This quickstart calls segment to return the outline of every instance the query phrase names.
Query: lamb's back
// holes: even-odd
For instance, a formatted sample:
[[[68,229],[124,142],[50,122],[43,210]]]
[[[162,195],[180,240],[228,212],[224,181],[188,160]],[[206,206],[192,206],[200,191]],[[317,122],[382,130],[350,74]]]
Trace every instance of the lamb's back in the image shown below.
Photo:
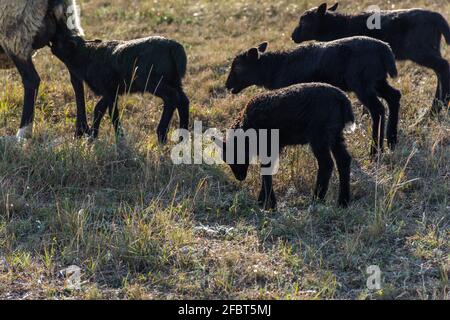
[[[320,121],[328,117],[331,109],[335,108],[340,101],[345,98],[345,94],[340,90],[330,85],[321,83],[309,83],[305,84],[294,85],[283,89],[272,91],[255,96],[249,103],[237,122],[244,128],[261,129],[272,129],[289,130],[296,128],[308,127],[311,122]]]

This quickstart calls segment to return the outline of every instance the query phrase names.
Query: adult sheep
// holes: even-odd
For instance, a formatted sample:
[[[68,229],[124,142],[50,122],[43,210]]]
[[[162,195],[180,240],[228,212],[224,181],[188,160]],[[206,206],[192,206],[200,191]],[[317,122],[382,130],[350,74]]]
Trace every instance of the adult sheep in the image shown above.
[[[34,115],[35,103],[40,83],[40,78],[31,59],[35,51],[46,46],[55,35],[57,31],[56,24],[64,24],[73,34],[83,35],[83,31],[79,23],[79,19],[75,0],[1,0],[0,5],[0,69],[7,69],[16,67],[20,74],[24,88],[24,97],[22,117],[19,130],[16,136],[19,140],[32,137],[32,128]],[[81,136],[88,130],[87,121],[85,113],[84,94],[83,84],[71,75],[71,81],[76,94],[77,106],[77,128],[76,135]]]

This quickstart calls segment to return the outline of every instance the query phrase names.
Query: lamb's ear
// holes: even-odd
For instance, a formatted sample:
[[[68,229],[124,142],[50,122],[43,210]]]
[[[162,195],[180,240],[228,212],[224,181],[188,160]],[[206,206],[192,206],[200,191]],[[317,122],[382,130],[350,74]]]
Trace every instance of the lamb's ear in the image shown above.
[[[252,60],[255,61],[259,60],[260,56],[260,52],[259,52],[258,48],[251,48],[247,53],[247,57]]]
[[[328,11],[333,11],[333,12],[337,10],[339,5],[339,3],[337,3],[332,6],[333,7],[328,8]]]
[[[327,5],[328,4],[324,3],[320,5],[317,10],[317,13],[321,16],[325,15],[325,14],[327,10]]]
[[[261,53],[265,53],[268,47],[268,42],[265,42],[261,43],[258,47],[258,51]]]

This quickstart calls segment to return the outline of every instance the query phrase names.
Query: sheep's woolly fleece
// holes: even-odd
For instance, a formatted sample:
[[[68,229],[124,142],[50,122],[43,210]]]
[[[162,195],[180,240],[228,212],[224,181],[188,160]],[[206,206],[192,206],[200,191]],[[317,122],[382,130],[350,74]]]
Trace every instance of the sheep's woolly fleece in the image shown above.
[[[1,0],[0,5],[0,68],[7,68],[11,67],[11,62],[5,54],[5,51],[10,53],[22,59],[28,59],[33,54],[33,50],[32,46],[34,38],[37,34],[42,25],[49,8],[49,0]],[[53,9],[56,17],[67,21],[66,12],[69,6],[76,7],[76,0],[61,0],[60,4]],[[79,17],[77,13],[75,16],[75,32],[82,36],[83,32],[79,24]]]
[[[42,25],[44,19],[48,8],[48,0],[8,0],[0,2],[0,45],[5,51],[10,52],[23,59],[29,58],[32,54],[33,50],[32,48],[33,40]]]

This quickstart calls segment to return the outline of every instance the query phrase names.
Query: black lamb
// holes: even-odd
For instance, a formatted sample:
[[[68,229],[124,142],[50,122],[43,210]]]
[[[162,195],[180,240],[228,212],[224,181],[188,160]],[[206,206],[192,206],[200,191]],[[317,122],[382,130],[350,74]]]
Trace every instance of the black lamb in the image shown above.
[[[390,148],[394,148],[397,142],[397,132],[401,94],[387,82],[388,75],[394,78],[397,74],[394,56],[388,44],[378,40],[366,37],[353,37],[330,42],[313,44],[301,46],[291,51],[277,52],[266,52],[267,43],[263,43],[257,48],[253,48],[239,55],[234,60],[225,86],[235,94],[252,85],[260,86],[269,89],[277,89],[300,83],[317,82],[322,82],[330,84],[343,90],[355,92],[360,101],[370,112],[373,120],[372,133],[371,156],[376,155],[378,149],[383,150],[385,119],[385,111],[383,105],[377,96],[383,97],[387,101],[389,108],[389,120],[387,130],[387,137]]]
[[[314,198],[320,200],[325,198],[334,166],[332,156],[334,157],[339,173],[340,180],[339,205],[345,207],[350,203],[350,175],[351,157],[347,151],[343,135],[344,129],[349,126],[354,126],[354,118],[351,103],[343,91],[330,85],[321,83],[298,84],[290,87],[261,94],[254,97],[240,115],[233,128],[238,130],[242,129],[244,133],[250,130],[279,130],[279,151],[288,146],[310,144],[319,166]],[[241,181],[246,180],[251,156],[249,142],[243,144],[233,143],[235,161],[232,163],[228,162],[236,178]],[[276,199],[272,182],[272,175],[262,175],[262,187],[259,197],[259,203],[266,209],[276,209]],[[261,143],[266,143],[267,150],[271,150],[271,134],[267,134],[267,141],[261,141],[259,134],[257,151],[259,156]],[[227,142],[223,144],[223,158],[226,163],[229,158],[227,154]],[[235,159],[239,153],[244,153],[246,160],[240,163]],[[267,163],[264,167],[272,165]]]
[[[441,56],[441,40],[443,35],[448,45],[450,43],[450,27],[445,18],[439,13],[421,9],[413,9],[371,12],[364,12],[353,15],[337,13],[338,3],[328,9],[325,3],[318,7],[308,10],[301,16],[299,24],[292,34],[293,41],[297,43],[310,40],[329,41],[352,36],[369,36],[389,43],[395,55],[397,60],[410,60],[420,65],[433,70],[437,74],[438,84],[432,110],[437,113],[443,106],[447,107],[450,100],[450,69],[448,61]],[[378,15],[380,25],[376,25],[375,15]]]
[[[189,121],[189,100],[183,90],[182,81],[186,73],[187,63],[187,57],[183,46],[175,41],[160,37],[151,37],[128,41],[87,41],[78,36],[58,34],[51,45],[52,52],[69,68],[71,73],[81,81],[86,82],[93,92],[101,97],[95,108],[93,125],[91,131],[91,138],[97,138],[99,131],[100,123],[107,109],[109,110],[117,137],[122,134],[117,103],[117,96],[130,93],[150,93],[162,99],[164,103],[163,114],[157,130],[159,141],[164,144],[167,140],[168,128],[175,109],[179,110],[180,128],[188,129]]]

